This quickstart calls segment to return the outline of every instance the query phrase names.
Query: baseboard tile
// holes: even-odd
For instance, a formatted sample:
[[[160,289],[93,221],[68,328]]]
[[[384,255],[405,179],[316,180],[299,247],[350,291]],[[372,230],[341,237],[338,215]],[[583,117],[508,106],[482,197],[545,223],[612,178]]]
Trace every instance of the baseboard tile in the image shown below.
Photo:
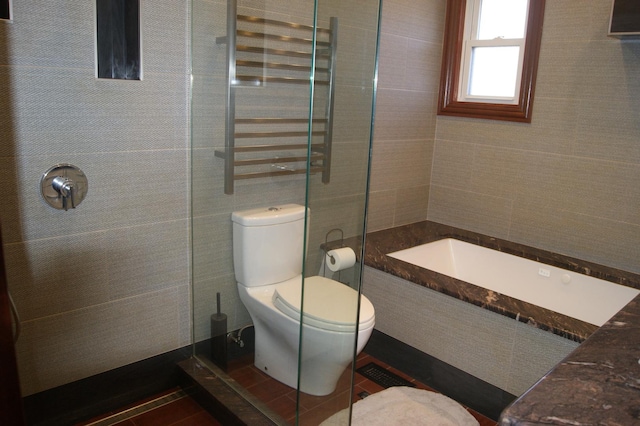
[[[365,352],[468,407],[496,421],[503,409],[516,398],[516,396],[433,357],[396,339],[381,332],[375,330],[364,349]]]

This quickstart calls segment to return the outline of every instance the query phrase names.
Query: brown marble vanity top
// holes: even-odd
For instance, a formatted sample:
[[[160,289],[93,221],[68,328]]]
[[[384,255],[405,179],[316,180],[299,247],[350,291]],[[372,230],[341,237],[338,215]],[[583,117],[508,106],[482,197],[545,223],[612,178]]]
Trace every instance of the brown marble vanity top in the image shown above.
[[[533,425],[537,424],[554,425],[640,425],[640,299],[637,297],[616,315],[590,336],[587,340],[547,374],[536,384],[505,409],[501,416],[500,425]]]
[[[392,252],[448,237],[462,240],[635,288],[640,288],[640,276],[627,272],[443,225],[426,221],[368,234],[366,239],[365,264],[432,289],[439,291],[565,337],[583,343],[562,362],[556,366],[535,385],[505,409],[500,419],[500,425],[640,425],[640,296],[637,297],[600,328],[565,316],[512,299],[437,273],[419,268],[385,255]]]

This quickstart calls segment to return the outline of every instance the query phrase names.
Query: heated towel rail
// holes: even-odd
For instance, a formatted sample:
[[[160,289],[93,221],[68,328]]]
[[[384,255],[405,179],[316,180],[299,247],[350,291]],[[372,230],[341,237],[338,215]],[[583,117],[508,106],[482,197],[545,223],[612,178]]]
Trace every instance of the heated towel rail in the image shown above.
[[[225,151],[215,150],[215,156],[225,161],[225,194],[233,194],[236,180],[307,173],[322,173],[322,183],[328,183],[330,178],[337,35],[337,18],[330,18],[330,28],[317,28],[314,49],[313,26],[238,14],[236,0],[229,0],[227,15],[227,36],[215,39],[218,44],[226,44],[227,67],[227,91],[225,125]],[[309,113],[309,94],[314,97],[313,109],[319,112]],[[314,86],[310,86],[312,73]]]

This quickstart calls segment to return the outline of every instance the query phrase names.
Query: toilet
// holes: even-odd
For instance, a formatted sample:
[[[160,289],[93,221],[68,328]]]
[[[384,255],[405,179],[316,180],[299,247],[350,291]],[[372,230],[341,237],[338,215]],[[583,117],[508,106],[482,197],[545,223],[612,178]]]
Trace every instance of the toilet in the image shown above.
[[[305,253],[305,207],[297,204],[280,205],[232,213],[234,269],[240,298],[252,318],[255,328],[255,367],[277,380],[310,395],[323,396],[333,392],[340,377],[353,358],[356,340],[356,354],[361,352],[372,333],[375,321],[375,313],[372,303],[349,286],[322,276],[305,277],[303,286],[302,270]],[[360,308],[359,322],[355,323],[359,296]],[[300,377],[298,377],[298,365],[299,351],[301,355]],[[304,290],[304,302],[301,328],[301,303]]]

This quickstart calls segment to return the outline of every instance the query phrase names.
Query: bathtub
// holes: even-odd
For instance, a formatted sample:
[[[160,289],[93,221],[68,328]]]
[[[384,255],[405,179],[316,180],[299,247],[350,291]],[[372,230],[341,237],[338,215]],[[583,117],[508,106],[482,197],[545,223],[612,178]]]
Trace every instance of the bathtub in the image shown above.
[[[638,294],[639,290],[505,253],[451,238],[447,238],[386,254],[386,255],[432,271],[550,310],[600,327]]]

